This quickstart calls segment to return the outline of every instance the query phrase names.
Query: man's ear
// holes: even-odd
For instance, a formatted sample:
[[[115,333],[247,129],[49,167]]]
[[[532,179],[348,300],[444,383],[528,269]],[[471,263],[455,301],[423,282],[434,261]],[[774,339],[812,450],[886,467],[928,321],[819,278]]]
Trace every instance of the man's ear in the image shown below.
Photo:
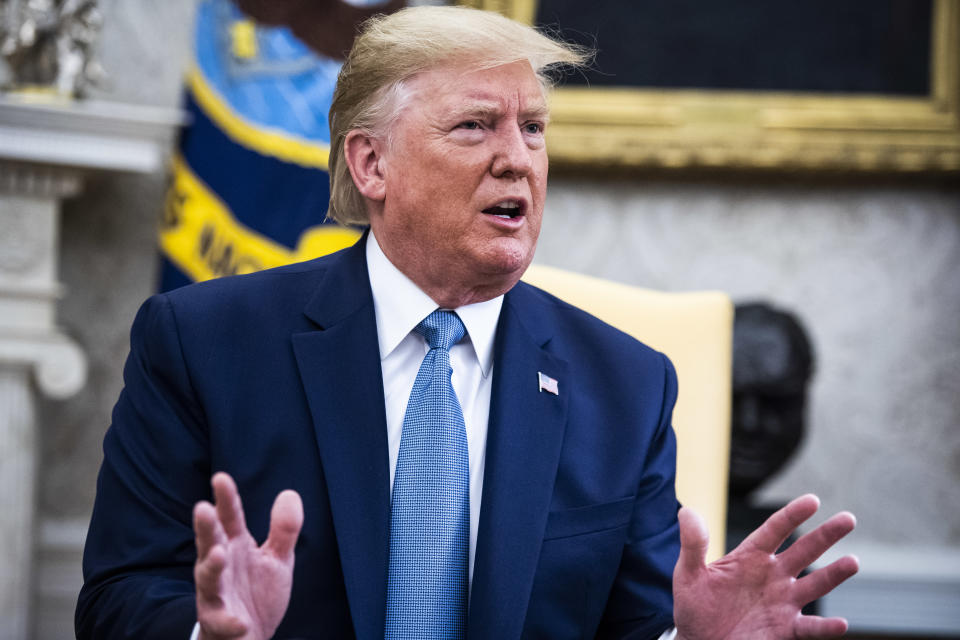
[[[354,183],[362,195],[371,200],[381,202],[385,199],[385,182],[383,168],[383,145],[381,141],[362,131],[354,129],[347,134],[344,143],[344,155]]]

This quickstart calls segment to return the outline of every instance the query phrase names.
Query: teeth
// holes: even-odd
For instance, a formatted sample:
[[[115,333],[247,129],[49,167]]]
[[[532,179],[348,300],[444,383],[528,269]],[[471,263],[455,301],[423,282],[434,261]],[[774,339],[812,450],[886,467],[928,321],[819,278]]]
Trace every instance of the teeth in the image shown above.
[[[511,219],[521,215],[521,203],[516,200],[504,200],[488,208],[483,210],[483,212],[503,219]]]

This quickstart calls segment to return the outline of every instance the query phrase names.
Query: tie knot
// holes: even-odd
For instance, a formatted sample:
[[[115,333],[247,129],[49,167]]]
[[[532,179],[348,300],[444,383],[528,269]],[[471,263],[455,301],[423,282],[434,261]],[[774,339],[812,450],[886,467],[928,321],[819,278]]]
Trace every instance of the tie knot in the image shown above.
[[[444,350],[448,350],[462,339],[465,333],[465,328],[461,320],[455,312],[438,309],[432,313],[419,323],[415,329],[427,342],[431,349],[439,348]]]

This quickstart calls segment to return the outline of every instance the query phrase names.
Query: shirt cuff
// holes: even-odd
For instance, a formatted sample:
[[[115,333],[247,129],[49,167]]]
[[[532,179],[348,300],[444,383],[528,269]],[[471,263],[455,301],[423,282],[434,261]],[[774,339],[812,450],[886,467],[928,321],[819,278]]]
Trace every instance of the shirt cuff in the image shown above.
[[[663,632],[659,639],[660,640],[675,640],[677,633],[677,628],[673,627]],[[195,640],[194,638],[190,640]]]

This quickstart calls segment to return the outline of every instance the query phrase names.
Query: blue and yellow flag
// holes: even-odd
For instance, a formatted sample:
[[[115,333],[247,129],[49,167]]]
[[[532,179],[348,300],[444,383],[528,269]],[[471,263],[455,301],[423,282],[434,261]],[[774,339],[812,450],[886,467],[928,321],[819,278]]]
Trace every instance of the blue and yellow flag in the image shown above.
[[[319,256],[353,244],[360,232],[325,221],[329,197],[328,155],[330,138],[327,115],[341,62],[318,53],[298,39],[288,27],[259,25],[228,0],[200,0],[197,10],[193,61],[188,73],[185,102],[190,121],[182,132],[173,164],[159,240],[163,260],[160,287],[164,291],[195,281],[254,271]]]

